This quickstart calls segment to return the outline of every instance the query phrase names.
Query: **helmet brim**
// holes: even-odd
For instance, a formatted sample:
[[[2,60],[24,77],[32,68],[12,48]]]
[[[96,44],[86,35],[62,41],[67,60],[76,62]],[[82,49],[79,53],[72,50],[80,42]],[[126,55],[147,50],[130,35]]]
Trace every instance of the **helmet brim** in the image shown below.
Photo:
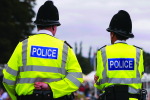
[[[129,38],[134,38],[134,37],[133,33],[125,34],[126,33],[119,31],[121,30],[117,31],[119,30],[114,30],[110,28],[105,29],[109,32],[113,32],[119,35]]]
[[[34,24],[37,25],[45,26],[50,25],[55,25],[59,26],[62,25],[58,22],[60,21],[54,21],[44,22],[38,21],[34,21]]]

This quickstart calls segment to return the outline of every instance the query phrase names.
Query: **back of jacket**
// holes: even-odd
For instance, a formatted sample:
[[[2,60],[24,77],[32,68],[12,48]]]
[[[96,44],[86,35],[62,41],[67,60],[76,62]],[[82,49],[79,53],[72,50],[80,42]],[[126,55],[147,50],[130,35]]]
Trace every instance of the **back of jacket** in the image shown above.
[[[99,78],[96,84],[94,85],[101,90],[111,85],[128,85],[129,87],[129,93],[139,93],[140,90],[142,86],[141,77],[142,79],[142,73],[144,72],[143,61],[143,50],[134,46],[123,43],[117,43],[112,45],[106,46],[100,49],[97,53],[97,71],[96,75],[100,77]]]
[[[72,49],[65,42],[46,34],[38,34],[30,37],[22,42],[19,43],[14,52],[11,58],[8,63],[8,68],[4,69],[3,74],[4,72],[4,79],[3,81],[6,88],[8,92],[11,92],[8,94],[12,94],[12,98],[14,96],[15,92],[19,95],[29,95],[33,93],[34,85],[35,82],[44,82],[46,83],[50,86],[53,93],[53,98],[57,98],[66,95],[68,95],[72,92],[77,90],[80,85],[83,81],[82,75],[82,71],[74,53]]]

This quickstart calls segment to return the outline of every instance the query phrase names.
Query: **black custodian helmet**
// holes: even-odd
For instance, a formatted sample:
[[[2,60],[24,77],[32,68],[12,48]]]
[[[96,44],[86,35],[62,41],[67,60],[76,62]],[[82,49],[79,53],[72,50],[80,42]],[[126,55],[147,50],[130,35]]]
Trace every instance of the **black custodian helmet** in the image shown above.
[[[124,37],[131,38],[135,37],[134,36],[132,32],[132,22],[129,14],[127,14],[129,13],[123,10],[121,10],[116,14],[115,14],[111,20],[109,27],[110,28],[105,29],[109,32],[113,32],[120,35]]]
[[[60,26],[61,24],[59,22],[59,13],[56,7],[54,6],[52,1],[47,1],[44,3],[45,4],[41,6],[38,11],[36,19],[34,22],[36,25],[46,26],[47,25],[55,25]]]

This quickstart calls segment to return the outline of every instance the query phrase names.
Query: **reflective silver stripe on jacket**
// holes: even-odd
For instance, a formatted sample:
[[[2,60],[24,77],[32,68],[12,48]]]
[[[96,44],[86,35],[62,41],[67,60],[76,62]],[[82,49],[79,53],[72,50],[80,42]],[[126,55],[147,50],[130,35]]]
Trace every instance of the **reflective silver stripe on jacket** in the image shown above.
[[[108,78],[104,80],[107,80],[108,83],[113,83],[117,84],[122,83],[129,84],[136,83],[140,83],[138,82],[140,81],[135,78]],[[104,82],[102,78],[101,83],[104,84],[103,82]]]
[[[63,75],[67,75],[67,71],[65,69],[66,64],[67,60],[68,50],[68,46],[65,42],[63,45],[62,59],[61,66],[61,70],[59,70]]]
[[[127,84],[138,83],[142,83],[141,80],[139,70],[138,71],[140,57],[141,53],[141,50],[138,48],[136,48],[136,63],[137,67],[136,78],[108,78],[107,75],[107,71],[106,64],[107,60],[106,51],[106,47],[102,48],[101,51],[102,58],[104,69],[102,73],[103,79],[99,80],[101,81],[96,83],[98,85],[106,83],[106,82],[111,83],[116,83],[114,84],[123,83]],[[138,93],[139,91],[139,89],[134,89],[134,87],[132,91],[132,89],[129,89],[129,92],[132,93]]]
[[[60,78],[56,79],[44,78],[20,78],[18,82],[19,83],[29,83],[42,82],[48,82],[48,83],[56,81],[63,80]]]
[[[70,74],[69,74],[65,77],[68,79],[78,87],[80,87],[81,83],[81,82],[72,75]]]
[[[8,85],[15,85],[16,83],[16,81],[9,80],[5,78],[3,78],[3,83],[6,83]]]
[[[55,67],[45,66],[41,66],[29,65],[31,66],[27,66],[23,67],[25,66],[20,67],[20,72],[33,71],[47,72],[60,73],[62,74],[60,71],[58,70],[62,70],[67,71],[64,69],[59,68]],[[65,75],[67,74],[63,74],[64,76]]]
[[[82,73],[83,72],[68,72],[68,74],[72,75],[77,78],[83,78]]]
[[[136,78],[137,82],[142,83],[139,70],[138,69],[140,60],[141,50],[138,48],[136,48],[136,61],[137,69]]]
[[[27,51],[28,39],[25,39],[22,43],[22,61],[24,68],[26,66],[27,62]]]
[[[108,82],[109,77],[108,79],[107,74],[107,70],[106,65],[107,61],[106,50],[105,49],[107,48],[103,47],[105,48],[102,48],[101,52],[102,58],[104,69],[102,73],[103,78],[104,79],[100,80],[100,84]]]
[[[12,75],[15,76],[19,75],[18,74],[18,71],[15,70],[9,67],[7,63],[5,70],[6,68],[6,72],[7,72]]]

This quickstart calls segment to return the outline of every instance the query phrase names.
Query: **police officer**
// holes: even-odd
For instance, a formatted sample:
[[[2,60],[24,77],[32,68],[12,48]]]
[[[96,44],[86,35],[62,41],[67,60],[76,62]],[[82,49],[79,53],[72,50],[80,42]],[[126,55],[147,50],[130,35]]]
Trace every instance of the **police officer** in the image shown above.
[[[116,14],[115,14],[111,20],[109,27],[108,29],[107,27],[107,31],[110,32],[111,41],[111,45],[106,45],[100,48],[97,52],[97,69],[96,74],[94,77],[95,82],[95,87],[96,87],[104,92],[100,95],[100,99],[105,100],[137,100],[141,98],[139,94],[142,86],[141,78],[142,78],[144,70],[143,63],[143,50],[140,48],[136,46],[132,45],[127,45],[126,40],[130,38],[134,38],[134,36],[132,32],[132,23],[130,17],[130,16],[127,11],[121,10]]]
[[[39,8],[38,13],[36,19],[34,22],[37,26],[38,30],[37,34],[29,37],[18,44],[11,57],[7,64],[6,68],[3,71],[4,76],[3,83],[7,91],[13,100],[52,100],[50,99],[59,100],[73,100],[72,92],[76,91],[82,83],[83,81],[81,68],[73,51],[70,45],[65,41],[60,40],[54,37],[56,33],[57,26],[60,26],[59,19],[59,14],[57,8],[54,6],[52,1],[47,1]]]

